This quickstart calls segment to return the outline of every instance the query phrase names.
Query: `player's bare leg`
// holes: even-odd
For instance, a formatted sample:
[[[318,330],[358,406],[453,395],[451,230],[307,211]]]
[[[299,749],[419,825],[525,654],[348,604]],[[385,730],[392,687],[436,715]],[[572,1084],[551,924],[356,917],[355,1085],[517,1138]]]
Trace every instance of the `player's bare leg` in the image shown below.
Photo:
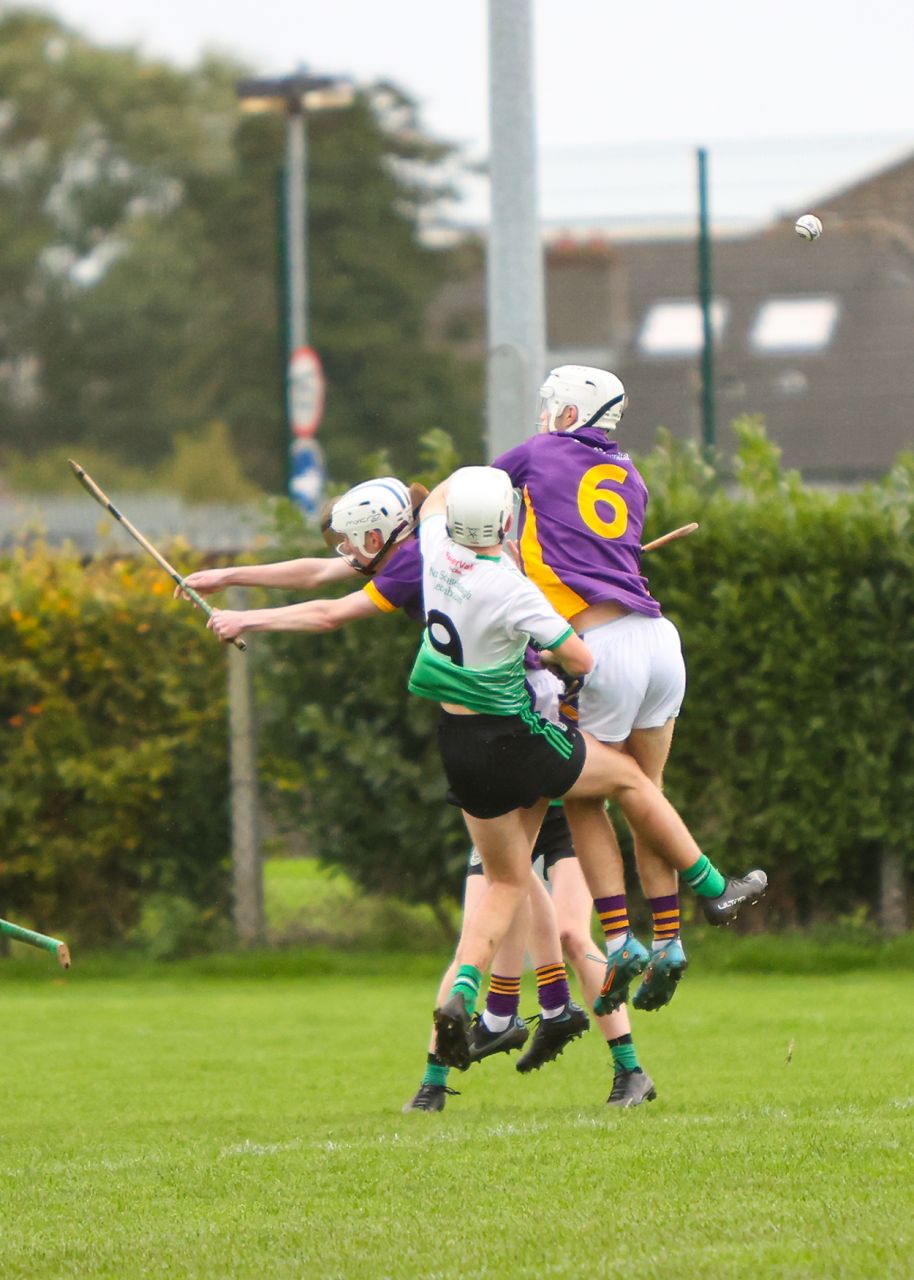
[[[651,729],[633,729],[625,745],[626,752],[632,756],[644,773],[657,788],[663,790],[663,773],[669,755],[676,719],[671,717],[662,727]],[[646,899],[678,893],[678,876],[675,870],[639,836],[634,834],[634,848],[639,877]]]
[[[575,799],[565,798],[565,808],[582,874],[591,890],[593,903],[603,932],[607,963],[597,991],[588,998],[597,1016],[605,1016],[624,1006],[632,980],[644,971],[649,961],[649,953],[633,934],[629,922],[622,856],[616,835],[602,798]],[[602,749],[621,758],[621,752],[605,745]]]
[[[677,812],[630,757],[586,735],[587,751],[585,766],[565,801],[605,796],[618,804],[635,837],[678,872],[700,898],[705,916],[713,924],[730,923],[742,906],[758,901],[767,889],[767,877],[763,871],[752,871],[740,879],[728,879],[704,856]],[[610,1013],[625,998],[631,978],[646,968],[649,955],[627,928],[627,911],[614,904],[599,914],[607,937],[608,960],[606,977],[596,1013]],[[612,896],[612,888],[618,885],[615,858],[606,856],[607,842],[587,838],[575,848],[595,902]],[[618,942],[619,934],[609,930],[627,929]]]
[[[550,873],[552,894],[564,949],[585,998],[591,1009],[600,992],[605,962],[596,952],[600,949],[589,932],[593,908],[593,901],[577,859],[563,859],[555,864]],[[610,1015],[598,1015],[597,1024],[606,1041],[631,1033],[631,1023],[625,1004]]]
[[[531,1045],[515,1066],[522,1074],[537,1069],[558,1057],[569,1043],[589,1029],[590,1022],[586,1011],[572,1000],[568,985],[563,953],[559,920],[552,898],[538,876],[534,876],[535,887],[531,889],[530,902],[533,925],[530,948],[536,972],[540,1015]]]
[[[652,912],[653,936],[650,959],[642,982],[632,1000],[636,1008],[649,1011],[664,1007],[670,1001],[687,966],[687,960],[680,937],[680,909],[677,873],[641,839],[636,837],[634,841],[635,858],[642,887]],[[676,721],[671,717],[662,727],[633,730],[626,744],[626,749],[654,784],[662,789],[663,773],[669,753]]]
[[[519,1013],[521,977],[531,930],[531,898],[538,884],[538,878],[530,871],[529,891],[516,912],[510,927],[493,958],[485,1009],[477,1014],[470,1033],[470,1058],[473,1063],[496,1054],[522,1048],[529,1037],[528,1025]],[[436,1007],[444,1003],[452,987],[457,970],[455,964],[449,986],[442,985]],[[486,881],[483,876],[473,876],[484,888]],[[462,954],[458,951],[458,964]]]
[[[549,874],[553,901],[565,953],[574,970],[586,1001],[591,1008],[600,995],[604,972],[604,961],[594,953],[597,946],[590,933],[593,903],[577,858],[562,858],[553,865]],[[622,1004],[614,1013],[597,1017],[597,1024],[611,1052],[614,1069],[614,1080],[608,1103],[613,1106],[631,1107],[656,1096],[653,1083],[640,1066],[633,1041],[627,1005]]]
[[[529,887],[530,854],[547,803],[543,801],[529,810],[518,810],[490,819],[479,819],[465,813],[464,818],[473,843],[482,857],[487,883],[485,893],[467,924],[461,950],[461,960],[449,998],[435,1010],[437,1054],[448,1065],[465,1069],[471,1062],[468,1035],[483,972],[489,967]]]
[[[425,1069],[417,1092],[404,1107],[403,1111],[437,1112],[443,1110],[447,1095],[456,1092],[448,1088],[447,1081],[450,1068],[436,1054],[436,1034],[433,1026],[431,1031]],[[519,987],[531,922],[529,894],[516,913],[507,934],[493,960],[493,974],[515,976]],[[487,883],[483,875],[473,874],[465,877],[461,934],[454,955],[439,984],[435,1006],[442,1005],[450,993],[461,962],[461,951],[468,922],[484,897]],[[503,1044],[498,1048],[489,1048],[488,1053],[521,1047],[528,1035],[526,1024],[517,1017],[513,1044]],[[474,1060],[488,1055],[476,1053]]]

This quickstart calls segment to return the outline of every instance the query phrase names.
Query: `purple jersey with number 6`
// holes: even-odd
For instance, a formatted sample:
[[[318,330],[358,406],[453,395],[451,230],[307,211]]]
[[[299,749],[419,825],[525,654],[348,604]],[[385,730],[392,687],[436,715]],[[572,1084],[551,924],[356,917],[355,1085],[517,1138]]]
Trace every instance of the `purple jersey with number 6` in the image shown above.
[[[539,587],[557,612],[568,620],[591,604],[614,600],[631,611],[655,618],[662,612],[640,570],[641,542],[648,491],[630,457],[599,428],[583,428],[576,432],[540,434],[495,459],[492,465],[506,471],[523,498],[519,544],[525,573]]]

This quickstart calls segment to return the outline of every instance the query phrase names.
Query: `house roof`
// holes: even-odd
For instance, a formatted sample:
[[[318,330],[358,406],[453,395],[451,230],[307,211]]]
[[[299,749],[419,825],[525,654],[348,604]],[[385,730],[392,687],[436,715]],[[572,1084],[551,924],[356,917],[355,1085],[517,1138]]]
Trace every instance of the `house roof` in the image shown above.
[[[753,239],[717,243],[713,251],[713,292],[727,313],[714,350],[719,445],[726,450],[734,444],[727,423],[743,412],[764,414],[770,434],[783,449],[785,464],[801,468],[810,478],[837,479],[884,473],[900,450],[914,445],[914,257],[896,241],[865,227],[829,227],[818,243],[806,244],[781,222]],[[607,349],[607,357],[627,383],[632,402],[624,423],[632,448],[649,448],[658,425],[666,425],[677,435],[700,439],[698,357],[650,354],[643,345],[645,319],[658,302],[670,298],[695,299],[697,271],[694,248],[681,243],[624,245],[619,250],[619,270],[625,283],[627,324]],[[808,303],[797,338],[810,339],[821,317],[826,341],[809,349],[778,347],[777,323],[768,326],[775,336],[774,348],[759,347],[759,322],[776,316],[772,302]]]

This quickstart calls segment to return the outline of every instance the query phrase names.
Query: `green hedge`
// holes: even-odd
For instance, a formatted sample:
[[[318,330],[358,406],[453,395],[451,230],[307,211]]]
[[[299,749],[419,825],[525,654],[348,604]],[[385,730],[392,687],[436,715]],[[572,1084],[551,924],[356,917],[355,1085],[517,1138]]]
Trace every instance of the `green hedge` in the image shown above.
[[[224,914],[228,892],[228,824],[224,653],[189,606],[170,601],[171,585],[159,569],[130,560],[81,562],[77,557],[33,546],[4,559],[0,576],[0,913],[84,944],[125,937],[139,921],[145,902],[162,914],[173,901],[189,930]]]
[[[668,770],[669,792],[707,848],[727,866],[763,865],[773,874],[772,906],[788,918],[808,919],[823,911],[876,905],[879,862],[887,854],[899,856],[910,869],[914,855],[914,769],[911,728],[914,707],[914,545],[912,538],[914,458],[902,458],[883,483],[840,494],[807,489],[795,473],[783,473],[758,419],[736,423],[741,448],[731,486],[714,485],[694,452],[665,441],[644,467],[652,492],[651,533],[697,518],[699,532],[644,559],[653,590],[682,631],[690,683]]]
[[[644,558],[653,590],[682,631],[690,683],[668,770],[668,791],[709,853],[728,868],[765,865],[774,880],[766,920],[804,921],[820,913],[850,913],[875,906],[879,861],[886,853],[900,855],[910,868],[914,851],[914,763],[911,751],[914,699],[914,548],[911,536],[914,460],[903,458],[883,483],[845,494],[808,490],[794,474],[783,472],[758,420],[735,424],[741,443],[734,476],[724,485],[694,450],[664,437],[642,466],[652,492],[646,538],[696,519],[701,530]],[[371,889],[393,888],[419,900],[459,887],[466,841],[456,813],[442,802],[444,786],[432,735],[435,711],[404,692],[418,634],[405,619],[381,617],[343,634],[257,638],[271,722],[265,733],[271,775],[293,800],[312,847],[328,862],[341,864]],[[300,536],[286,529],[277,554],[300,554]]]
[[[653,590],[682,630],[690,683],[668,770],[668,791],[709,853],[727,868],[765,865],[774,880],[765,921],[801,921],[835,913],[858,919],[875,907],[881,859],[914,860],[914,627],[914,546],[911,531],[914,459],[903,458],[881,484],[846,493],[810,491],[781,467],[758,422],[742,422],[736,474],[722,485],[693,450],[664,438],[643,465],[651,490],[647,538],[696,518],[700,531],[645,558]],[[171,931],[199,935],[201,923],[223,919],[228,903],[229,830],[224,655],[191,608],[170,601],[170,584],[153,566],[134,560],[89,562],[35,548],[5,559],[0,578],[0,912],[86,944],[141,933]],[[405,692],[419,629],[400,616],[383,616],[325,636],[257,635],[249,646],[259,688],[261,764],[266,807],[285,810],[324,863],[343,866],[364,888],[435,904],[460,888],[467,841],[458,813],[446,804],[434,737],[435,708]],[[300,521],[286,509],[263,560],[318,549]],[[451,468],[444,439],[431,440],[432,471]]]

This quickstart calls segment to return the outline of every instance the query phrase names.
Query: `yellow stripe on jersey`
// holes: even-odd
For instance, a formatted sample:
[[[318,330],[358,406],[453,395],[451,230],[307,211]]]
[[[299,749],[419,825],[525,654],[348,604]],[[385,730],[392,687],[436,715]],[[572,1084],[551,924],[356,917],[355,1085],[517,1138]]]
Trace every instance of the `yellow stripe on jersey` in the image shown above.
[[[535,512],[526,486],[523,495],[525,510],[524,530],[520,540],[520,545],[525,575],[538,586],[554,609],[567,620],[587,607],[587,601],[562,582],[552,568],[544,562],[542,548],[538,538]]]
[[[384,612],[392,612],[396,611],[397,606],[387,600],[373,582],[368,582],[363,589],[371,601],[375,604],[377,608]]]

